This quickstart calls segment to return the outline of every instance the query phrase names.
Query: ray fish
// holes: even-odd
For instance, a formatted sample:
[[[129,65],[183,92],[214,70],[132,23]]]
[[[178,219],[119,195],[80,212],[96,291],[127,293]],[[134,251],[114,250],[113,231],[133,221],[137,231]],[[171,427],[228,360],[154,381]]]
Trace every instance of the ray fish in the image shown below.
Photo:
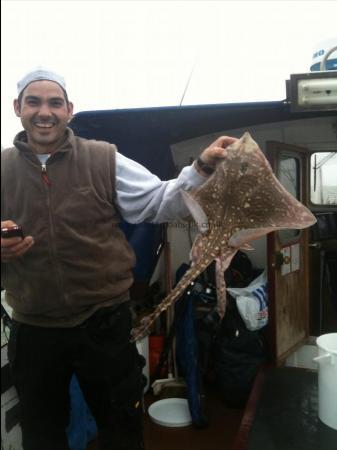
[[[221,320],[224,316],[226,307],[226,287],[224,274],[234,256],[239,249],[252,249],[249,242],[269,233],[281,229],[302,229],[313,225],[316,221],[313,214],[287,191],[275,176],[269,163],[257,144],[247,131],[241,138],[227,148],[227,157],[218,163],[215,171],[204,184],[194,191],[189,193],[182,191],[184,199],[189,210],[199,229],[199,233],[195,239],[191,252],[191,266],[174,288],[155,309],[152,313],[143,318],[139,326],[133,330],[132,336],[134,341],[146,334],[157,317],[177,300],[198,276],[215,260],[216,265],[217,311]]]

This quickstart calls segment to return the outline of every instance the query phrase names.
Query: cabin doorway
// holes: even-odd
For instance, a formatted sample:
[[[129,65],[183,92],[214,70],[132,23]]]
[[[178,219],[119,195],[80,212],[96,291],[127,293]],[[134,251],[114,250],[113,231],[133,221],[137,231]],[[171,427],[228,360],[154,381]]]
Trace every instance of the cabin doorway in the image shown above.
[[[288,355],[307,340],[309,333],[309,254],[308,250],[309,238],[309,230],[282,230],[268,234],[267,240],[267,255],[269,295],[269,334],[272,359],[278,364],[284,362]],[[308,149],[297,146],[275,142],[267,142],[267,155],[272,166],[274,172],[280,181],[289,192],[303,204],[308,205]]]

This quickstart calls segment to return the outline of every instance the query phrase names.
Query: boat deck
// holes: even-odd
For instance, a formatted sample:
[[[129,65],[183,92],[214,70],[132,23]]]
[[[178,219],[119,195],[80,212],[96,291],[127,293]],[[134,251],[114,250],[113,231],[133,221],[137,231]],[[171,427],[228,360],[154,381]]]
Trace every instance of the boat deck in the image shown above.
[[[236,409],[228,408],[219,398],[216,392],[208,391],[205,403],[205,411],[210,424],[207,428],[197,429],[193,426],[183,427],[165,427],[154,423],[146,412],[145,415],[144,430],[145,450],[230,450],[240,426],[243,413],[243,409]],[[146,394],[145,402],[147,407],[153,402],[159,399],[150,394]],[[98,450],[97,444],[94,441],[86,450]]]
[[[318,388],[317,371],[299,368],[285,367],[269,368],[261,370],[255,381],[254,387],[247,404],[240,429],[234,444],[231,450],[337,450],[337,431],[324,424],[318,417]]]

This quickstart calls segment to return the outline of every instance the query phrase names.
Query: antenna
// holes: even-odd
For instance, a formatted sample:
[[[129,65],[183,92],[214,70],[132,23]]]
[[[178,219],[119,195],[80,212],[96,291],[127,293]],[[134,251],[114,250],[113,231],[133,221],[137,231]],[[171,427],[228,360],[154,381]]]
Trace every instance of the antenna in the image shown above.
[[[194,70],[196,66],[197,58],[196,59],[193,65],[187,81],[179,106],[182,106],[182,103],[184,99],[186,93],[189,86],[190,81],[192,77]]]

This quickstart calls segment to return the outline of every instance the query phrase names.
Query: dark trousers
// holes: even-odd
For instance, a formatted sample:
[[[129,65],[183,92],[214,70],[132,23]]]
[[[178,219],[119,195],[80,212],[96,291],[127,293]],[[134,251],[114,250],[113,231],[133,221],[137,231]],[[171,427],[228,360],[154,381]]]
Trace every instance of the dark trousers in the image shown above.
[[[13,322],[8,348],[8,354],[21,406],[21,422],[23,437],[23,446],[25,450],[69,450],[66,431],[69,420],[69,384],[73,373],[75,373],[87,403],[97,423],[99,446],[99,450],[144,450],[142,435],[142,392],[145,381],[141,371],[145,360],[138,354],[135,344],[130,342],[131,317],[127,304],[99,311],[82,325],[72,328],[44,328]]]

